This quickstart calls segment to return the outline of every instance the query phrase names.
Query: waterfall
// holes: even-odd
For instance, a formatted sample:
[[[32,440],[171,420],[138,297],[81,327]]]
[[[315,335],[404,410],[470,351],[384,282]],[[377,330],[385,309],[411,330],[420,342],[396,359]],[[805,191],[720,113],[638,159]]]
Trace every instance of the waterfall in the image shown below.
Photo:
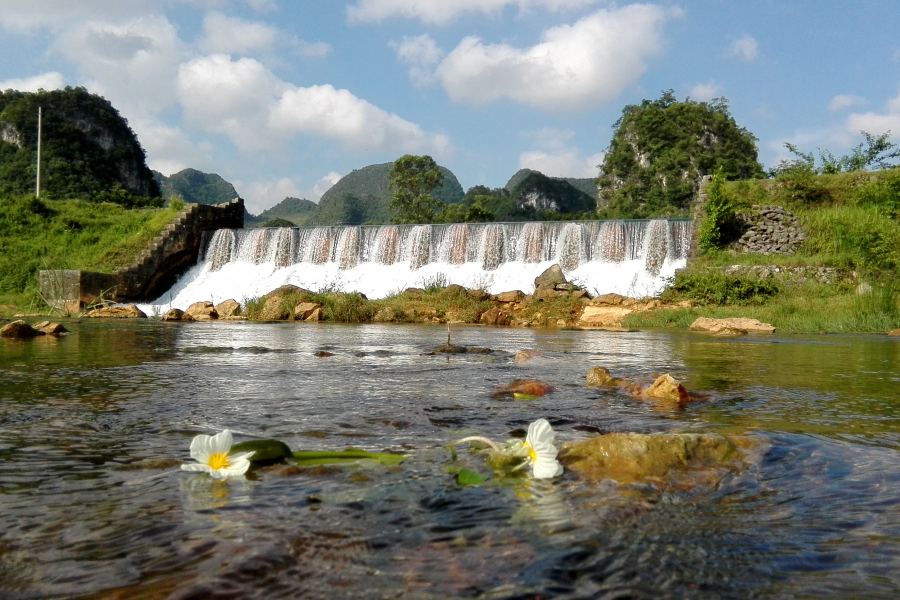
[[[375,299],[409,287],[422,287],[437,278],[453,283],[494,293],[518,289],[531,294],[535,277],[556,262],[568,277],[592,293],[614,292],[635,297],[658,294],[677,268],[685,266],[691,238],[691,221],[684,219],[663,220],[593,221],[312,227],[218,230],[209,235],[201,261],[155,304],[183,308],[200,299],[253,298],[288,283],[311,289],[341,289],[362,292]]]

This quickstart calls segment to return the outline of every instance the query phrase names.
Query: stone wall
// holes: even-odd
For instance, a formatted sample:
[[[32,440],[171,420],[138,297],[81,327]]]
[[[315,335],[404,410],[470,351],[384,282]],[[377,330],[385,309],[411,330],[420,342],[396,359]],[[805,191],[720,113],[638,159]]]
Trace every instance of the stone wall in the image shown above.
[[[39,275],[41,294],[52,307],[62,312],[71,313],[77,312],[84,306],[96,301],[100,297],[118,302],[148,300],[158,297],[172,286],[181,275],[198,261],[204,232],[224,228],[243,228],[244,206],[242,199],[238,198],[228,203],[213,205],[190,204],[158,235],[132,265],[113,274],[106,274],[81,271],[41,271]]]
[[[745,253],[780,254],[792,255],[797,252],[802,242],[806,239],[806,235],[800,227],[798,219],[794,214],[780,206],[754,206],[751,211],[739,214],[738,218],[746,229],[742,236],[732,244],[732,248]]]
[[[789,281],[797,283],[802,283],[811,280],[824,284],[830,284],[843,281],[848,282],[855,282],[859,276],[859,272],[851,270],[817,266],[797,266],[793,267],[773,265],[734,265],[729,267],[723,267],[722,271],[727,274],[734,275],[751,275],[761,279],[772,278],[783,281]]]

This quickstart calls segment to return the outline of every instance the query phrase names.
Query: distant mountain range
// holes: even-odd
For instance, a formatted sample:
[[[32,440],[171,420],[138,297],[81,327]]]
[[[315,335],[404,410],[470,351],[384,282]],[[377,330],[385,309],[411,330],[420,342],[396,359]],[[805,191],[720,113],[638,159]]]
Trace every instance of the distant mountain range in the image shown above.
[[[288,197],[256,216],[245,212],[245,227],[259,227],[268,224],[283,226],[288,222],[298,226],[379,223],[389,222],[391,217],[390,205],[389,172],[394,163],[382,163],[355,170],[343,177],[323,195],[318,204],[306,199]],[[497,214],[500,219],[517,219],[544,211],[566,214],[590,211],[596,208],[596,188],[594,178],[554,178],[530,169],[521,169],[506,184],[504,194],[508,201],[510,214]],[[187,169],[167,177],[155,171],[154,176],[165,199],[179,194],[188,203],[214,204],[228,202],[239,195],[234,187],[218,175],[191,169]],[[440,167],[444,180],[443,185],[433,195],[447,205],[461,202],[465,195],[457,178],[448,168]]]

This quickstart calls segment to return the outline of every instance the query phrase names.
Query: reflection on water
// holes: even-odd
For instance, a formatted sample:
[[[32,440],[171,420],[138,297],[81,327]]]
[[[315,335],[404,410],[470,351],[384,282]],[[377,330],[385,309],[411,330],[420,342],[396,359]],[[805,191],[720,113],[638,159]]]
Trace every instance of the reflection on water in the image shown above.
[[[0,598],[446,598],[608,597],[612,598],[895,597],[900,589],[900,427],[897,404],[900,375],[900,342],[876,336],[781,337],[724,339],[688,334],[462,328],[453,331],[453,343],[492,347],[493,355],[427,356],[425,347],[445,342],[445,329],[423,326],[383,326],[118,323],[72,322],[73,334],[60,339],[0,342]],[[489,480],[480,486],[458,487],[443,444],[472,432],[503,440],[538,417],[550,419],[561,441],[582,439],[594,431],[654,432],[686,429],[749,434],[765,441],[766,452],[750,467],[713,483],[679,490],[578,481],[570,472],[555,481]],[[402,466],[268,467],[252,471],[246,479],[219,481],[173,470],[173,459],[187,460],[191,437],[230,427],[239,439],[275,436],[296,449],[362,448],[407,453]],[[655,409],[615,391],[583,388],[585,371],[597,363],[629,377],[667,371],[710,396],[681,410]],[[538,377],[559,391],[534,403],[491,399],[494,388],[518,377]],[[521,348],[538,348],[550,357],[519,366],[511,358]],[[461,452],[459,464],[487,472],[480,457]]]

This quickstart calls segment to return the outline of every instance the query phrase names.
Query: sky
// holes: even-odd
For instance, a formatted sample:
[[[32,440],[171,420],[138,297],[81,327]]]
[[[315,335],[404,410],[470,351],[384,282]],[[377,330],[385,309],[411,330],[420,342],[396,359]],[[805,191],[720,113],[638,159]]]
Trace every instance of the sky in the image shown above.
[[[371,164],[389,162],[405,154],[428,154],[455,173],[464,189],[478,184],[501,188],[519,168],[532,168],[552,176],[595,177],[623,108],[673,89],[678,99],[727,98],[735,120],[758,138],[760,160],[768,169],[787,156],[783,143],[791,141],[807,152],[822,148],[841,155],[862,141],[861,130],[877,135],[891,130],[900,144],[900,7],[895,0],[794,0],[693,0],[640,3],[577,0],[0,0],[0,89],[34,90],[81,86],[110,100],[138,135],[150,167],[168,175],[188,167],[219,174],[234,185],[254,215],[289,196],[317,199],[344,174]]]

